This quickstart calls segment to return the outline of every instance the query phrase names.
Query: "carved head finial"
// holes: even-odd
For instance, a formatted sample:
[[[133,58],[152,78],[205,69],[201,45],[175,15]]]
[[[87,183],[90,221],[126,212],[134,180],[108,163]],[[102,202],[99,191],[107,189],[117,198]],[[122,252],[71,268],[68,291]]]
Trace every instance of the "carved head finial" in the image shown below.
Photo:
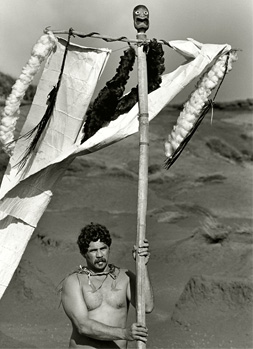
[[[148,8],[144,5],[138,5],[134,8],[133,12],[134,26],[138,33],[145,33],[149,28],[149,13]]]

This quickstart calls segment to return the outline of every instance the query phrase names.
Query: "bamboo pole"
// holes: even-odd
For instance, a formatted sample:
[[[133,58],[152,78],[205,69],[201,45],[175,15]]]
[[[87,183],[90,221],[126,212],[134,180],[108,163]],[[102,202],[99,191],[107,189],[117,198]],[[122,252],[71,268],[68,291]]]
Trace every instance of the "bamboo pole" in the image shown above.
[[[146,235],[146,219],[147,205],[148,183],[148,165],[149,131],[147,91],[147,77],[146,58],[146,54],[143,49],[143,45],[137,48],[138,66],[138,78],[139,100],[139,173],[138,188],[137,229],[136,246],[141,246]],[[136,292],[136,302],[137,322],[141,323],[144,325],[146,324],[145,315],[145,268],[144,257],[139,257],[137,253],[136,264],[137,287]],[[137,340],[137,348],[141,349],[146,347],[145,343]]]
[[[149,130],[148,107],[148,97],[147,74],[147,68],[146,53],[144,50],[144,46],[139,44],[137,47],[137,71],[138,83],[139,105],[139,168],[138,191],[137,225],[136,247],[141,246],[146,235],[146,217],[147,207],[148,185],[148,166],[149,144]],[[144,258],[137,255],[136,262],[136,275],[137,279],[136,290],[136,308],[137,322],[146,325],[145,312],[145,265]],[[138,32],[137,37],[138,40],[146,41],[146,34],[143,32]],[[146,344],[141,341],[137,341],[137,349],[146,349]]]

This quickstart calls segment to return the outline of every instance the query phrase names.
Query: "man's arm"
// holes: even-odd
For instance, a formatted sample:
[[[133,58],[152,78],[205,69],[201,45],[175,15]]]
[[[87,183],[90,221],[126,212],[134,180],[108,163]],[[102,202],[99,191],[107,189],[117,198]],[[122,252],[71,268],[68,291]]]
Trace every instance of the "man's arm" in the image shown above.
[[[147,328],[138,324],[134,324],[128,328],[112,327],[94,320],[89,319],[89,313],[83,297],[81,289],[76,274],[72,274],[65,280],[63,284],[62,295],[62,301],[63,307],[67,315],[70,319],[79,333],[79,334],[99,340],[105,341],[118,340],[122,339],[130,341],[135,340],[141,340],[146,342],[147,332]]]
[[[153,289],[151,284],[147,266],[150,254],[149,251],[149,244],[147,239],[145,239],[142,246],[139,247],[138,252],[136,247],[137,246],[134,246],[133,251],[133,256],[135,260],[137,251],[140,257],[146,258],[145,259],[145,283],[144,287],[145,291],[145,312],[147,313],[151,313],[154,307],[154,300]],[[129,279],[130,277],[130,282],[128,290],[128,298],[131,302],[131,303],[135,308],[136,304],[136,277],[133,273],[129,271],[128,273]]]

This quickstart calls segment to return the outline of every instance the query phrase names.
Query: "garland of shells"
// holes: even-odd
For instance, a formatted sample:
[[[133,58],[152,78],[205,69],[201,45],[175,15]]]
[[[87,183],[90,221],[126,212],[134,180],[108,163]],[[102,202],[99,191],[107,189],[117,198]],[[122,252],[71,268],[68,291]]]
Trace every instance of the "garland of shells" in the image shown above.
[[[195,130],[199,123],[199,118],[203,119],[211,104],[208,98],[220,80],[222,81],[227,73],[232,70],[232,63],[237,60],[237,53],[235,50],[231,50],[230,52],[219,57],[208,71],[204,73],[197,84],[195,91],[191,94],[189,99],[184,105],[183,109],[178,117],[177,122],[165,143],[165,156],[166,154],[165,167],[168,169],[179,155]]]

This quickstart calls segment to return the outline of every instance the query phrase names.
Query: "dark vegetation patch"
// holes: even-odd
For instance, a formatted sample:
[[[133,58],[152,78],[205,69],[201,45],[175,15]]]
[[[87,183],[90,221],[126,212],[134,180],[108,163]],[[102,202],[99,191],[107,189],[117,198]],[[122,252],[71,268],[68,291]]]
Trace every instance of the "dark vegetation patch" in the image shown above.
[[[196,182],[205,183],[223,183],[227,178],[224,176],[220,174],[211,174],[213,175],[201,176],[198,178],[197,178]]]
[[[252,152],[253,146],[251,150],[247,149],[243,149],[242,152],[244,159],[248,161],[253,161],[253,150]]]
[[[239,225],[235,226],[229,226],[231,225],[221,223],[217,218],[211,216],[207,216],[201,224],[200,226],[193,230],[190,240],[198,244],[200,243],[203,244],[203,242],[211,245],[227,243],[241,243],[246,245],[251,248],[253,241],[253,227],[248,224]]]
[[[158,164],[153,164],[149,166],[148,169],[148,173],[150,174],[154,174],[161,171],[162,170],[162,166]]]
[[[202,227],[201,232],[202,235],[208,243],[213,244],[221,243],[225,241],[228,237],[232,230],[229,226],[225,226],[217,221],[216,219],[209,217],[207,217]]]
[[[75,251],[76,249],[76,244],[72,242],[56,239],[54,239],[50,237],[45,234],[42,234],[38,233],[34,238],[37,243],[41,246],[45,252],[50,254],[53,253],[58,252],[62,253],[64,251]]]
[[[41,234],[38,233],[37,235],[37,239],[40,241],[41,245],[48,247],[54,247],[52,248],[58,247],[60,246],[62,242],[61,241],[50,238],[45,235]]]
[[[125,169],[119,166],[120,167],[114,166],[116,167],[109,168],[108,167],[104,173],[105,175],[119,178],[136,179],[137,177],[137,175],[133,172]]]
[[[242,153],[234,147],[219,138],[215,137],[208,139],[206,143],[206,144],[210,149],[212,151],[220,155],[221,156],[238,163],[242,163],[243,159],[244,161]]]
[[[247,131],[249,132],[243,133],[239,136],[245,141],[249,141],[250,139],[252,143],[253,133],[253,132]]]
[[[170,205],[154,209],[148,212],[148,216],[151,217],[155,217],[158,223],[171,223],[173,224],[184,219],[188,218],[188,214],[179,209],[178,211],[174,205],[168,206]]]
[[[74,160],[67,169],[65,173],[65,176],[70,176],[68,175],[76,174],[74,175],[81,173],[82,178],[86,174],[90,172],[90,171],[98,169],[103,171],[107,169],[107,166],[102,163],[99,163],[89,159],[78,158]]]
[[[157,173],[149,177],[149,183],[152,184],[162,185],[164,182],[164,177]]]
[[[175,205],[181,210],[188,213],[199,214],[203,216],[209,217],[213,218],[213,213],[209,210],[208,209],[196,204],[194,204],[180,203]]]

